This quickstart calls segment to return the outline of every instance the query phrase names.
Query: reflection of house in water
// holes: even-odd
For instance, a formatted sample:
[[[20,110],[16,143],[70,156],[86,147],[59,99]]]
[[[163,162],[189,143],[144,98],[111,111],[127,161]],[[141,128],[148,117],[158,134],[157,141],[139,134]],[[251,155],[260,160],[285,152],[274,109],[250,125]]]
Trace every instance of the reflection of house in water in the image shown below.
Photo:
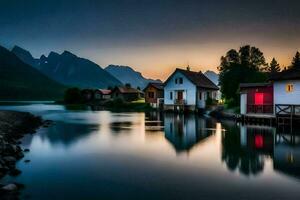
[[[240,129],[241,145],[243,148],[247,148],[250,152],[251,151],[258,153],[262,155],[273,155],[273,145],[274,141],[275,128],[269,127],[259,126],[241,126]]]
[[[274,169],[282,173],[295,177],[300,178],[300,137],[299,135],[291,134],[277,134],[276,137],[275,141],[274,160],[273,158]]]
[[[240,172],[246,175],[256,174],[262,171],[264,166],[264,159],[269,156],[273,157],[273,148],[275,129],[270,127],[246,126],[241,126],[240,129],[233,129],[223,134],[222,139],[222,159],[227,165],[230,170],[234,170],[239,169]]]
[[[193,115],[187,115],[173,114],[169,113],[165,115],[164,123],[165,131],[165,137],[168,141],[172,143],[173,147],[175,148],[177,152],[188,151],[196,144],[202,140],[208,137],[212,134],[212,130],[208,130],[205,128],[212,127],[208,125],[209,121],[206,119],[200,118]]]

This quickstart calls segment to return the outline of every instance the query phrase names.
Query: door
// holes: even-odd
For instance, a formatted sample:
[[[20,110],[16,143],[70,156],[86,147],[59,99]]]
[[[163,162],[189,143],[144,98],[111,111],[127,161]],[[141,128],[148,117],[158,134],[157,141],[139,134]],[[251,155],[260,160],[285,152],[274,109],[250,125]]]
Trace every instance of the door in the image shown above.
[[[179,101],[183,100],[183,91],[177,91],[177,98]]]
[[[240,110],[241,114],[246,114],[247,110],[247,94],[242,93],[240,97],[241,98],[240,101],[240,107],[241,105]]]

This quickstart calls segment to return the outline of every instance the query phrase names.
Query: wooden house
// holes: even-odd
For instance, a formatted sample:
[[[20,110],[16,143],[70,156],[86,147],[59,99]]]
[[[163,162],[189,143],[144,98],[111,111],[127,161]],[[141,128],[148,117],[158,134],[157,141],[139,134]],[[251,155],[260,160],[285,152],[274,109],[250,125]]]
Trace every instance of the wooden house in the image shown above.
[[[148,83],[148,84],[144,90],[145,96],[145,102],[150,104],[153,108],[158,108],[163,105],[164,91],[163,87],[163,83],[158,83],[154,82],[152,83]]]
[[[240,84],[240,91],[241,94],[240,99],[240,110],[242,115],[241,119],[245,122],[254,120],[254,118],[258,119],[269,119],[270,123],[276,119],[277,125],[287,125],[291,127],[293,126],[294,121],[300,121],[300,70],[294,69],[289,69],[278,73],[272,74],[269,79],[269,83],[263,83],[259,84],[255,83]]]
[[[206,100],[209,98],[216,99],[217,95],[218,87],[201,72],[196,72],[188,70],[190,69],[185,70],[177,68],[169,77],[164,84],[164,109],[167,110],[193,110],[193,111],[206,108]]]
[[[94,91],[94,99],[100,101],[110,100],[111,99],[111,95],[112,91],[111,90],[103,89],[98,89]]]
[[[240,111],[242,115],[251,114],[273,114],[274,101],[273,98],[273,87],[272,83],[243,83],[245,84],[240,84]]]
[[[140,90],[131,87],[125,86],[118,86],[120,87],[115,87],[112,92],[111,95],[113,99],[122,99],[122,100],[130,102],[131,101],[135,101],[141,98],[144,98],[144,92]]]

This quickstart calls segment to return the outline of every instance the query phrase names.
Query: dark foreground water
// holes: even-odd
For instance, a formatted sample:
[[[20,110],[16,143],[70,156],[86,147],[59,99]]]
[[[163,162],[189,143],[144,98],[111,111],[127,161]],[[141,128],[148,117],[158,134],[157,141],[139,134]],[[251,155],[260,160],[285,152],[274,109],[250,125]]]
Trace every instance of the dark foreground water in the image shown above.
[[[23,105],[0,105],[0,109],[28,111],[54,121],[54,125],[49,128],[41,128],[36,134],[23,139],[23,147],[31,149],[16,166],[24,172],[19,176],[14,178],[8,176],[4,178],[4,182],[16,181],[27,185],[20,195],[22,199],[52,200],[57,199],[81,199],[85,200],[100,199],[245,199],[300,199],[300,138],[294,134],[284,134],[273,128],[254,126],[240,126],[230,122],[219,123],[212,119],[200,118],[194,115],[185,116],[169,114],[146,113],[112,113],[108,111],[68,110],[64,106],[40,104]],[[31,163],[24,163],[25,159],[30,159]]]

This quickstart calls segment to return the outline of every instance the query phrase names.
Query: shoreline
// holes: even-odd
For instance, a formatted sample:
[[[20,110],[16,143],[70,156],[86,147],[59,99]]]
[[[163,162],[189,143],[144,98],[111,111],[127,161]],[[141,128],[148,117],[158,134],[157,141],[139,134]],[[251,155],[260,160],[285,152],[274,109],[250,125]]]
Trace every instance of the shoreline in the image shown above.
[[[48,121],[43,121],[41,117],[35,116],[28,112],[8,111],[4,111],[0,110],[0,198],[9,198],[14,197],[23,186],[22,184],[14,183],[3,185],[1,181],[4,176],[8,175],[13,176],[17,176],[22,172],[18,169],[16,169],[16,162],[25,156],[24,153],[29,151],[29,149],[22,149],[20,139],[24,137],[27,134],[34,134],[38,128],[49,123]],[[26,161],[29,162],[29,160]]]

